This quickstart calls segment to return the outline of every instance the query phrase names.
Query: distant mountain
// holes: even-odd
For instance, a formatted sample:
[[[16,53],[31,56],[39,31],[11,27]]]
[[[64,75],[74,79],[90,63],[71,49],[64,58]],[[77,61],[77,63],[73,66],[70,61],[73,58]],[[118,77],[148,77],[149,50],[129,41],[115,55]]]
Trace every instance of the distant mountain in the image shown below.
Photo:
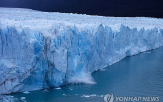
[[[96,15],[111,16],[130,17],[140,16],[151,17],[163,18],[163,0],[0,0],[0,6],[3,7],[14,7],[29,8],[37,10],[52,12],[59,12],[76,13],[83,14]]]

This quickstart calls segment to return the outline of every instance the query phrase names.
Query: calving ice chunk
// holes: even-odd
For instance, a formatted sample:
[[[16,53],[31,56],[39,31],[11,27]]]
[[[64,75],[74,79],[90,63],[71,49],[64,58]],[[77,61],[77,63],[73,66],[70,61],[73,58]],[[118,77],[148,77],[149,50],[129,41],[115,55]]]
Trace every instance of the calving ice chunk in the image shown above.
[[[0,94],[7,94],[17,92],[24,92],[52,87],[56,88],[66,84],[77,83],[85,83],[94,84],[93,78],[91,77],[91,73],[95,71],[101,70],[107,66],[111,65],[119,61],[127,56],[131,56],[139,53],[145,51],[157,48],[163,45],[163,19],[150,18],[138,17],[134,18],[124,17],[111,17],[93,16],[73,14],[59,13],[52,13],[42,12],[26,9],[0,8]]]

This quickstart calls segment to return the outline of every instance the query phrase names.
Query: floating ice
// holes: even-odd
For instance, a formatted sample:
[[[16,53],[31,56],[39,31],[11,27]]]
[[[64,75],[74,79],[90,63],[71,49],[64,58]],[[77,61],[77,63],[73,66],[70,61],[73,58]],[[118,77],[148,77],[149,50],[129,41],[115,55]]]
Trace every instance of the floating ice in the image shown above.
[[[68,89],[72,90],[74,89],[70,88]]]
[[[86,97],[87,98],[91,96],[89,95],[84,95],[80,97]]]
[[[60,90],[62,88],[59,87],[57,88],[54,89]]]
[[[89,96],[94,97],[97,96],[95,95],[97,94],[93,94]]]
[[[18,99],[13,97],[14,96],[4,95],[0,95],[0,102],[18,102]]]
[[[21,100],[25,100],[27,98],[25,97],[21,97]]]
[[[31,92],[26,91],[22,93],[26,94],[29,94]]]
[[[42,92],[44,93],[49,92],[47,89],[44,89]]]
[[[66,94],[63,94],[63,96],[66,96]]]

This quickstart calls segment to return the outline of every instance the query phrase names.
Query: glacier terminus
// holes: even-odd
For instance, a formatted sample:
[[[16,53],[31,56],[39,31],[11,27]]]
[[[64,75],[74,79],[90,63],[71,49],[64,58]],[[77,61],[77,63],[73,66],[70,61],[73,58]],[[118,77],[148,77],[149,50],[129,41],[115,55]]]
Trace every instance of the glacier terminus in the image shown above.
[[[69,84],[74,84],[83,83],[94,84],[93,78],[91,77],[91,73],[95,71],[101,70],[106,67],[115,63],[123,59],[127,56],[132,56],[145,51],[158,48],[163,45],[163,19],[152,18],[142,17],[110,17],[94,16],[74,14],[43,12],[28,9],[8,8],[0,8],[0,94],[8,94],[12,93],[36,90],[48,88],[58,87]]]

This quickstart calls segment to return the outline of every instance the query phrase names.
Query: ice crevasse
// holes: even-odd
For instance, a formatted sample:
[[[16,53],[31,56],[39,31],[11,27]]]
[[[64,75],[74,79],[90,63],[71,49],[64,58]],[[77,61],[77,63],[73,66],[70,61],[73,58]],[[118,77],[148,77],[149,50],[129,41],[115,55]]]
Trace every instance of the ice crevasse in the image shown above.
[[[0,94],[8,94],[18,92],[28,91],[42,89],[52,87],[57,87],[68,84],[73,83],[94,83],[92,80],[91,73],[102,69],[119,61],[127,56],[135,55],[141,52],[157,48],[163,45],[163,19],[139,17],[132,18],[128,17],[110,17],[94,16],[73,14],[59,13],[50,13],[31,10],[27,9],[9,8],[0,8]]]

